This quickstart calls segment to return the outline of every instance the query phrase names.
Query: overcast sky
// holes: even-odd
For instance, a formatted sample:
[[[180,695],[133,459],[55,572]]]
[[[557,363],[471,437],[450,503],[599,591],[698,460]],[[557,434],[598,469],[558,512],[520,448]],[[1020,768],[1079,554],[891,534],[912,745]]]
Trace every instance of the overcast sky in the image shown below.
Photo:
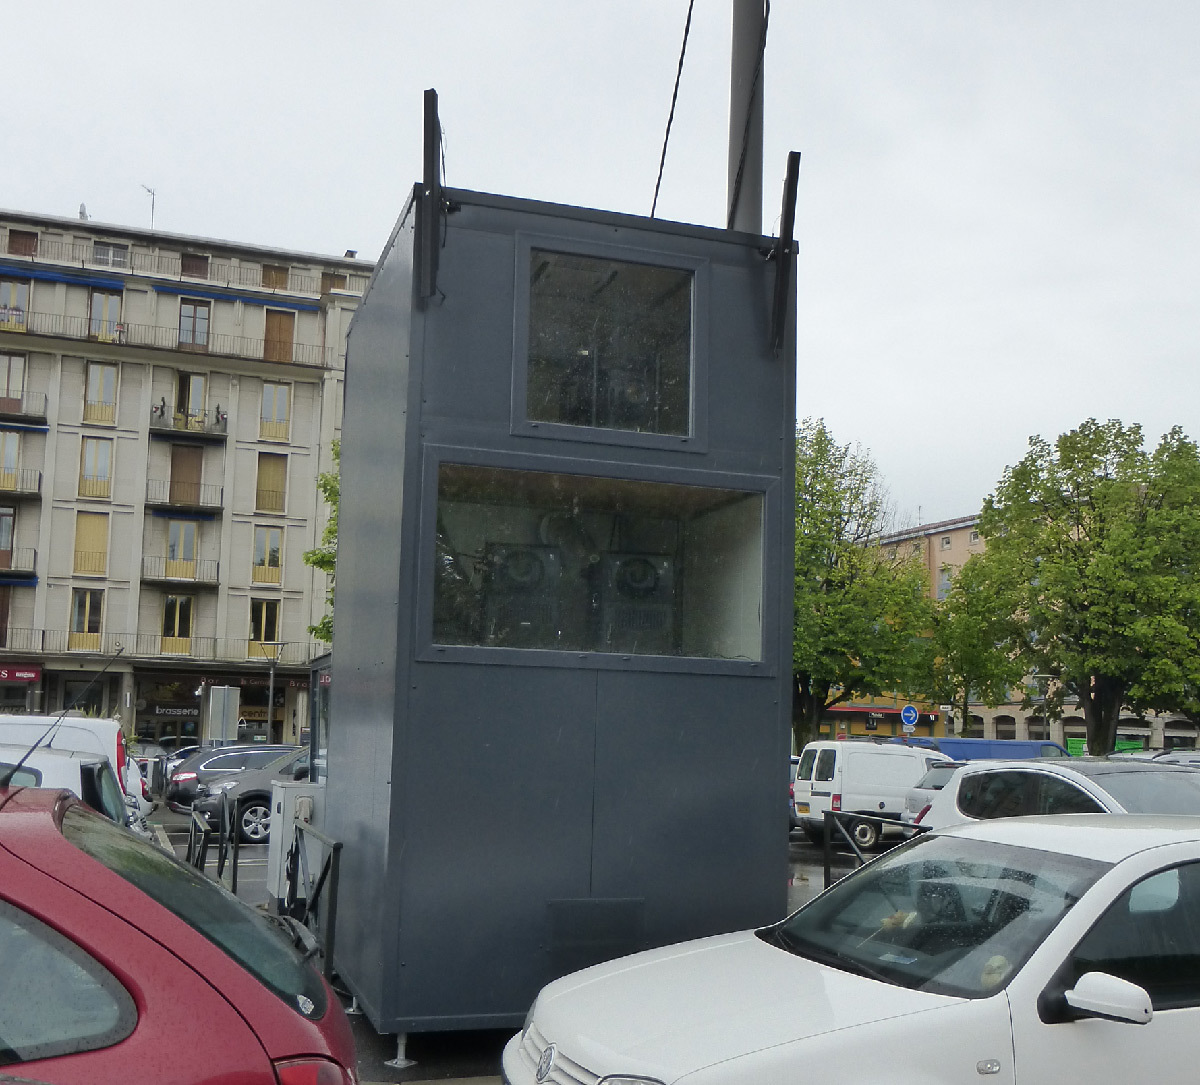
[[[1152,443],[1175,423],[1197,438],[1200,268],[1200,6],[1168,0],[774,0],[766,55],[764,231],[774,232],[787,151],[803,152],[799,194],[798,415],[824,416],[838,438],[872,450],[905,525],[971,514],[1036,432],[1051,438],[1090,416],[1142,423]],[[158,229],[341,255],[348,247],[375,259],[421,166],[421,92],[438,89],[450,186],[640,214],[649,214],[688,0],[517,0],[210,2],[201,5],[41,0],[5,6],[5,71],[10,92],[0,173],[0,207],[74,217],[82,201],[95,221],[149,227],[151,186]],[[717,227],[724,224],[730,23],[730,0],[697,0],[658,216]]]

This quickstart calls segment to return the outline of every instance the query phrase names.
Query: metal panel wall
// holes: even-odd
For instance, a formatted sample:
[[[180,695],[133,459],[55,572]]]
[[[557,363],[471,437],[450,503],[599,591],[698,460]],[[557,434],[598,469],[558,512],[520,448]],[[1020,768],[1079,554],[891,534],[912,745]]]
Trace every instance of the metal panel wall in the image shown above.
[[[775,356],[767,345],[773,269],[758,237],[448,190],[449,213],[432,236],[441,238],[437,290],[424,302],[413,293],[414,233],[407,209],[352,326],[348,355],[327,824],[345,843],[336,966],[381,1032],[518,1025],[539,985],[568,969],[638,948],[761,923],[782,915],[786,900],[786,799],[790,671],[794,353]],[[442,462],[721,488],[762,494],[761,659],[713,659],[437,643],[432,636],[438,466]],[[521,414],[524,319],[531,247],[683,266],[694,270],[694,426],[686,438],[532,425]]]

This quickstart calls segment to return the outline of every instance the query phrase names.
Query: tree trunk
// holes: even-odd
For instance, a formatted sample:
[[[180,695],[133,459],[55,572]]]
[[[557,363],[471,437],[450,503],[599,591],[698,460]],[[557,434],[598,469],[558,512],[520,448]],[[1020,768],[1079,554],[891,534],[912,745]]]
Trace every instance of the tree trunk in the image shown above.
[[[820,724],[828,694],[828,685],[814,687],[810,675],[797,673],[793,677],[793,693],[792,716],[793,740],[797,752],[803,749],[804,745],[818,737]]]
[[[1083,709],[1086,728],[1088,754],[1102,756],[1114,751],[1119,716],[1125,692],[1124,684],[1118,680],[1094,674],[1079,701]]]

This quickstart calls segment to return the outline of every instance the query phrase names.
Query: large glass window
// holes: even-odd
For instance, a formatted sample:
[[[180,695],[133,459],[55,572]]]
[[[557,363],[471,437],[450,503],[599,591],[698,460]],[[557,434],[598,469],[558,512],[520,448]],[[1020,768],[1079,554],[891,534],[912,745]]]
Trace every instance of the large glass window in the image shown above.
[[[118,341],[121,337],[121,309],[122,293],[95,289],[91,292],[89,336],[94,339],[105,342]]]
[[[181,349],[192,349],[205,350],[208,345],[210,305],[207,301],[189,300],[181,300],[179,330],[179,345]]]
[[[25,356],[18,354],[0,353],[0,410],[11,411],[20,411],[24,389]]]
[[[29,301],[30,285],[27,280],[6,279],[0,278],[0,331],[26,331]]]
[[[68,639],[68,647],[72,650],[99,651],[100,641],[104,593],[102,589],[86,589],[74,588],[72,594],[71,628]]]
[[[760,660],[763,581],[763,496],[759,493],[696,486],[450,464],[442,464],[439,474],[434,589],[433,638],[437,643],[753,660]]]
[[[190,652],[190,640],[192,633],[192,620],[194,605],[194,597],[183,595],[167,595],[164,600],[162,635],[162,652],[166,654],[186,654]]]
[[[255,530],[252,575],[253,582],[279,584],[281,579],[282,528],[257,526]]]
[[[531,253],[527,417],[533,421],[682,436],[691,432],[693,271],[534,249]]]
[[[117,367],[113,364],[97,362],[87,362],[87,371],[85,400],[83,416],[85,422],[115,423],[116,399]]]
[[[270,382],[264,382],[262,395],[260,419],[260,438],[270,440],[287,440],[289,427],[289,415],[290,385]]]
[[[112,472],[112,451],[113,443],[111,439],[84,437],[81,443],[81,466],[78,495],[85,497],[104,498],[110,497]]]

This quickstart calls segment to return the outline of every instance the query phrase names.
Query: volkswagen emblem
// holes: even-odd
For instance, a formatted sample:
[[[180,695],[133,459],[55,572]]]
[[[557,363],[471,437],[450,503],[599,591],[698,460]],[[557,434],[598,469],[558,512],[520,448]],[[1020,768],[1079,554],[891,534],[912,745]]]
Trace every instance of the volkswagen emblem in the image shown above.
[[[556,1047],[554,1043],[550,1043],[543,1051],[539,1060],[536,1071],[536,1082],[540,1085],[547,1079],[552,1069],[556,1052]]]

